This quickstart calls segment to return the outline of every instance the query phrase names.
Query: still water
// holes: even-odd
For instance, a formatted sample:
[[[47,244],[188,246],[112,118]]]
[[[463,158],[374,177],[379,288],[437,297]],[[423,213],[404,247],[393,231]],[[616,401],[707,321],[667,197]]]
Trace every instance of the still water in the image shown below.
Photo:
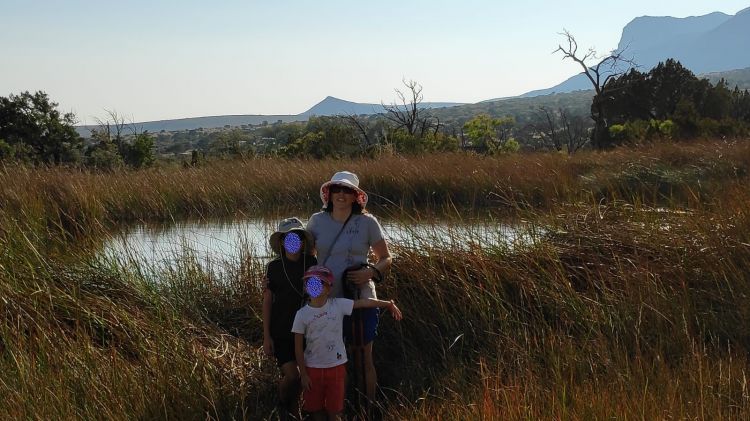
[[[265,262],[272,257],[267,238],[275,231],[277,220],[257,218],[232,221],[206,222],[189,221],[166,225],[136,225],[113,235],[105,241],[102,253],[106,258],[115,260],[124,265],[135,265],[152,273],[170,269],[187,260],[198,263],[202,269],[220,277],[246,259],[260,259]],[[388,244],[416,247],[437,246],[448,249],[465,249],[474,245],[513,247],[521,243],[526,244],[533,241],[534,236],[528,228],[495,221],[468,222],[464,221],[391,221],[380,219]]]

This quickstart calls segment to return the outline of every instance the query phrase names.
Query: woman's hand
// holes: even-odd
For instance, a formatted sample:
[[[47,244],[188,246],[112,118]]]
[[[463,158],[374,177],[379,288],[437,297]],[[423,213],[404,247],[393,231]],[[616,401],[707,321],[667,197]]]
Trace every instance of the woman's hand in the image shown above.
[[[394,319],[398,321],[402,320],[403,316],[402,313],[393,300],[390,301],[391,305],[387,308],[392,315]]]
[[[273,356],[274,351],[274,347],[273,340],[269,337],[264,336],[263,346],[263,350],[266,356],[270,357]]]
[[[348,281],[356,285],[361,285],[366,283],[370,281],[375,275],[374,270],[369,267],[364,267],[357,270],[351,270],[347,272],[347,281]]]

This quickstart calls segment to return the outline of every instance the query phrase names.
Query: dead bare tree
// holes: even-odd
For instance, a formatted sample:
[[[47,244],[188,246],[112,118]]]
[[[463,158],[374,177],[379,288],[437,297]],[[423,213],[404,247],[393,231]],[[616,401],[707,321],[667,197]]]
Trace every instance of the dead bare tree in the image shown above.
[[[421,130],[420,135],[425,132],[428,119],[420,117],[420,113],[419,104],[423,101],[422,86],[416,82],[412,80],[407,81],[403,78],[402,82],[408,91],[405,93],[399,89],[395,89],[399,102],[388,105],[382,104],[386,111],[385,118],[396,124],[398,128],[404,128],[410,136],[417,134],[417,129]]]
[[[123,115],[114,110],[109,110],[105,109],[106,115],[105,119],[96,118],[98,127],[92,131],[93,136],[101,140],[111,142],[115,145],[119,154],[124,155],[126,147],[126,134],[134,137],[144,132],[142,127],[138,127],[132,118],[128,121]]]
[[[585,122],[583,117],[578,115],[571,116],[568,110],[561,108],[553,110],[545,106],[541,106],[537,115],[541,122],[540,124],[532,124],[536,134],[541,137],[542,144],[546,147],[559,151],[566,150],[568,154],[573,154],[579,150],[588,143],[590,128]]]
[[[362,147],[363,150],[369,150],[372,146],[371,140],[369,135],[369,131],[368,122],[365,116],[364,121],[357,115],[351,114],[345,114],[340,116],[359,132],[362,137],[363,142]]]
[[[557,118],[555,111],[545,106],[539,107],[538,117],[542,120],[542,124],[536,126],[536,128],[544,146],[547,147],[552,148],[557,151],[562,151],[562,142],[559,133]]]
[[[440,121],[439,117],[434,117],[435,119],[435,123],[433,126],[434,132],[433,130],[433,134],[435,137],[443,126],[444,126]]]
[[[104,119],[96,118],[96,120],[98,127],[96,130],[101,139],[114,143],[119,149],[121,146],[125,130],[128,124],[123,116],[119,114],[114,110],[105,110],[107,115]]]
[[[583,68],[583,73],[590,81],[595,91],[595,96],[592,103],[590,116],[594,123],[594,129],[591,136],[591,141],[594,148],[601,149],[605,147],[608,139],[608,125],[604,113],[603,91],[607,83],[611,78],[618,76],[627,70],[619,66],[623,65],[634,66],[634,60],[624,56],[625,49],[618,51],[614,51],[605,56],[599,56],[594,49],[590,47],[582,56],[578,51],[578,44],[573,35],[565,29],[560,35],[565,36],[567,47],[560,43],[554,53],[561,52],[564,60],[568,58],[579,64]]]
[[[562,129],[563,138],[565,142],[568,154],[572,155],[587,144],[590,138],[589,133],[591,128],[584,121],[583,117],[579,115],[574,116],[570,116],[566,110],[560,109],[560,121]]]

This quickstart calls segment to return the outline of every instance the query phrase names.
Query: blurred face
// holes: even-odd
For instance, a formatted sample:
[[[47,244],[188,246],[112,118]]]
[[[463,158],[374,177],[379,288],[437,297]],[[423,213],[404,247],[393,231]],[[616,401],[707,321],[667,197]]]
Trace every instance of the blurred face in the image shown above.
[[[305,287],[307,292],[312,298],[316,298],[320,296],[326,292],[328,285],[318,277],[314,276],[307,279],[305,283]]]
[[[283,241],[283,246],[287,253],[292,254],[296,254],[301,250],[302,246],[302,240],[299,234],[295,232],[290,232],[285,235]]]

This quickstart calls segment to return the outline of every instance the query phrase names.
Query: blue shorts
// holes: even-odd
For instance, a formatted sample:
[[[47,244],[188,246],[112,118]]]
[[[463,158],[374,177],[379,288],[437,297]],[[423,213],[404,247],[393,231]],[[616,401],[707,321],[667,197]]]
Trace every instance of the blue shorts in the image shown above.
[[[344,338],[346,342],[356,346],[366,345],[373,341],[377,333],[377,329],[379,317],[379,308],[354,309],[351,316],[345,316],[343,322]]]

